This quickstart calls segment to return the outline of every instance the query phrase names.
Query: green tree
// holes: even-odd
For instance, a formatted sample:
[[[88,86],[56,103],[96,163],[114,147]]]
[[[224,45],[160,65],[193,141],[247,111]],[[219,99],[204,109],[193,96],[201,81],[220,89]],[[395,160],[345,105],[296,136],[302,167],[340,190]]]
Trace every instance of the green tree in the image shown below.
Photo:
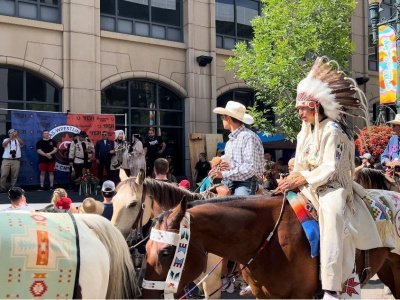
[[[255,117],[255,125],[265,132],[270,133],[282,132],[288,137],[293,140],[301,127],[294,106],[297,84],[306,75],[317,56],[326,56],[337,61],[345,70],[348,66],[348,61],[353,49],[351,41],[351,17],[354,11],[356,4],[355,0],[262,0],[262,14],[252,21],[254,37],[249,48],[245,43],[238,43],[233,51],[235,55],[226,61],[227,70],[233,70],[237,78],[245,81],[245,83],[257,91],[255,105],[250,109]],[[277,126],[274,126],[263,117],[267,111],[258,109],[257,107],[270,107],[274,112],[276,119]],[[260,101],[266,105],[260,106]]]

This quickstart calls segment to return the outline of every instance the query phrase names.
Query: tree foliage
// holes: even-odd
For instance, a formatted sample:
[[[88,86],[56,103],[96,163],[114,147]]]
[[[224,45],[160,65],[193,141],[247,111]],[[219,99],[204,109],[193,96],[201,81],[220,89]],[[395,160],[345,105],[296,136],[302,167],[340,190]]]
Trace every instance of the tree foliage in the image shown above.
[[[295,139],[300,127],[300,122],[294,107],[297,83],[306,75],[317,56],[326,56],[337,61],[345,70],[348,66],[348,60],[352,52],[351,33],[351,18],[356,5],[355,0],[262,0],[262,14],[252,21],[254,37],[249,48],[244,42],[237,44],[234,50],[235,55],[226,61],[227,70],[233,70],[238,79],[244,80],[246,84],[256,90],[256,103],[251,109],[256,121],[255,125],[265,132],[270,133],[282,132],[291,139]],[[258,109],[260,101],[264,103],[263,107],[270,107],[275,114],[276,126],[270,123],[263,117],[266,112]]]

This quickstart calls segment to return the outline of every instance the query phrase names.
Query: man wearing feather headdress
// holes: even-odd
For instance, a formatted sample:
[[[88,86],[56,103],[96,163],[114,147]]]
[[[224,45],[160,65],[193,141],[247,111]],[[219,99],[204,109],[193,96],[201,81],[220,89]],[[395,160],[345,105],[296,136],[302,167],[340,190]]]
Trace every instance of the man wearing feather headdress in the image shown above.
[[[359,198],[353,197],[354,145],[351,139],[353,135],[346,124],[344,115],[350,115],[348,109],[367,108],[363,102],[354,97],[359,90],[354,80],[346,77],[344,73],[332,67],[333,62],[326,62],[325,58],[318,58],[307,76],[299,84],[297,89],[296,106],[299,116],[302,121],[302,127],[297,139],[297,145],[294,169],[290,176],[280,182],[278,188],[282,192],[299,189],[302,194],[310,200],[318,211],[320,230],[320,255],[322,287],[325,291],[324,298],[336,298],[338,293],[342,290],[342,285],[351,274],[354,267],[355,257],[355,248],[369,249],[381,244],[377,229],[372,233],[374,224],[369,215],[371,226],[360,228],[360,218],[366,214],[366,222],[368,222],[368,210]],[[367,226],[363,222],[362,227]]]

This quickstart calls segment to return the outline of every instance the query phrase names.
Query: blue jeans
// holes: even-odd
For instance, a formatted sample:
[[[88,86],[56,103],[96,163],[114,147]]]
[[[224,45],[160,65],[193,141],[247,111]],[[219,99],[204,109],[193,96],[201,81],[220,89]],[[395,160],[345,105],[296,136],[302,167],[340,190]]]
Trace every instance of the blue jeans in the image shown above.
[[[258,186],[258,182],[255,178],[251,178],[245,181],[236,181],[226,180],[222,182],[231,190],[232,195],[238,196],[242,196],[255,195],[257,191]]]

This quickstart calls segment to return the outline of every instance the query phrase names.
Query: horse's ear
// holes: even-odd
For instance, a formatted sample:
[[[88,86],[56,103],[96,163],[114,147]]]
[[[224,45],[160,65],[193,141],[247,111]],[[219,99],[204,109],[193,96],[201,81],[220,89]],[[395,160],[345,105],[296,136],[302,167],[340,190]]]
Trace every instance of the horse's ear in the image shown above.
[[[143,169],[140,169],[139,173],[136,178],[136,182],[138,185],[142,185],[145,178],[145,173]]]
[[[187,199],[184,195],[181,201],[173,210],[170,216],[172,219],[174,223],[175,221],[178,225],[179,224],[185,214],[187,207]]]
[[[124,181],[128,179],[128,177],[124,169],[122,168],[120,168],[119,175],[121,181]]]

